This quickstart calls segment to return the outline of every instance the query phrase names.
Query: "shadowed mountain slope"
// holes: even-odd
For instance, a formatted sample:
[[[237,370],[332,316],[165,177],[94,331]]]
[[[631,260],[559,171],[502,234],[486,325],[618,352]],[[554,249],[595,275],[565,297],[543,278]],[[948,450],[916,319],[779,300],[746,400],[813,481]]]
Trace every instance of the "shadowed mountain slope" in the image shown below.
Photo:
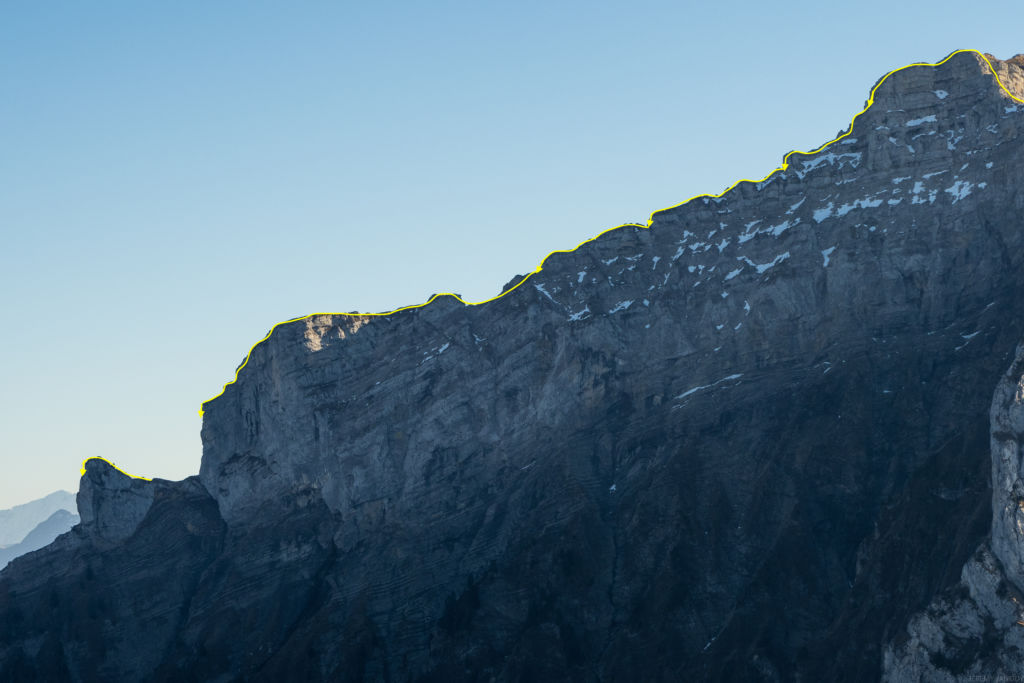
[[[14,679],[147,680],[868,680],[882,676],[884,654],[918,611],[959,582],[961,569],[987,537],[991,512],[989,412],[993,393],[1024,333],[1024,106],[1022,59],[1000,62],[964,51],[942,65],[902,69],[883,80],[847,136],[818,153],[793,155],[770,179],[655,213],[650,228],[624,227],[544,262],[542,270],[495,302],[470,307],[451,297],[385,316],[322,315],[281,325],[253,351],[237,380],[204,408],[202,469],[184,482],[133,480],[97,460],[88,461],[78,497],[81,524],[44,550],[16,560],[0,575],[0,674]]]

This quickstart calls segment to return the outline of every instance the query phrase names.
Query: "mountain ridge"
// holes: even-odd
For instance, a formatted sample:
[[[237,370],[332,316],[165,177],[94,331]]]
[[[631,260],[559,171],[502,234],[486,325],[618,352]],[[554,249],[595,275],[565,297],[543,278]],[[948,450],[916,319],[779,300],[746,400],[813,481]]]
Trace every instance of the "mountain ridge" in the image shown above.
[[[935,63],[915,62],[893,70],[882,76],[872,87],[864,108],[852,118],[850,124],[834,138],[809,152],[794,150],[784,155],[782,163],[760,180],[742,179],[736,181],[718,194],[702,193],[671,206],[653,211],[646,225],[626,223],[605,230],[570,249],[553,251],[543,258],[538,266],[528,274],[514,278],[496,296],[477,302],[464,301],[460,295],[452,293],[436,293],[423,303],[403,306],[387,312],[371,313],[313,313],[279,322],[273,326],[263,338],[255,343],[235,372],[235,377],[226,384],[220,393],[203,402],[199,409],[199,416],[203,417],[205,405],[222,395],[227,386],[237,381],[238,375],[248,362],[253,349],[268,339],[276,327],[322,315],[376,316],[390,315],[402,311],[427,306],[440,297],[452,297],[466,305],[477,306],[499,299],[526,282],[533,275],[541,271],[546,260],[556,254],[571,253],[613,231],[630,227],[652,227],[655,214],[678,208],[700,198],[721,198],[742,183],[762,183],[767,181],[775,174],[788,168],[788,160],[794,155],[813,156],[850,135],[857,119],[873,106],[875,92],[892,75],[909,68],[920,67],[938,67],[960,54],[976,54],[985,62],[1000,88],[1011,98],[1024,104],[1024,97],[1016,95],[1004,84],[992,62],[1001,62],[991,55],[974,49],[960,49],[952,52],[943,59]],[[1007,64],[1024,64],[1024,53],[1006,60]]]
[[[181,482],[133,480],[100,460],[87,460],[79,494],[80,526],[0,572],[0,673],[13,678],[405,680],[762,680],[878,678],[889,646],[917,612],[960,580],[956,573],[990,532],[989,417],[993,392],[1024,333],[1024,149],[1021,113],[985,69],[1003,72],[1016,97],[1024,94],[1024,69],[960,52],[935,69],[905,71],[876,85],[875,107],[856,119],[841,147],[795,161],[766,181],[738,185],[731,192],[655,213],[650,228],[627,225],[570,253],[554,253],[498,306],[470,307],[449,297],[386,316],[319,315],[279,326],[246,357],[244,373],[204,410],[201,472]]]

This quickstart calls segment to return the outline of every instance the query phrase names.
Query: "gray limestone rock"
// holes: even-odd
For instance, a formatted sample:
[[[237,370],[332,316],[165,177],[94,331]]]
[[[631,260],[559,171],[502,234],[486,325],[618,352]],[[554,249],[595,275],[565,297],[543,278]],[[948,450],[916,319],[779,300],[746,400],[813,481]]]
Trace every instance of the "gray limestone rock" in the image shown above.
[[[942,66],[906,68],[883,80],[845,138],[817,153],[794,153],[772,178],[656,213],[649,228],[623,226],[569,253],[557,253],[495,302],[469,307],[451,297],[387,315],[317,316],[280,325],[251,354],[235,382],[205,406],[201,473],[183,482],[134,482],[97,463],[82,477],[80,528],[0,572],[0,675],[115,680],[873,680],[905,662],[906,676],[922,670],[897,639],[934,646],[947,622],[914,616],[968,575],[976,590],[947,611],[958,633],[1014,633],[984,586],[1004,562],[1018,562],[1013,545],[983,551],[992,511],[989,459],[990,396],[1024,330],[1024,112],[975,53],[959,53]],[[1024,97],[1024,71],[1018,58],[993,64],[1013,96]],[[1013,525],[1018,512],[999,500],[996,525]],[[988,600],[991,623],[971,610]]]
[[[990,535],[963,568],[960,583],[939,596],[923,611],[912,617],[906,630],[885,648],[885,681],[934,681],[1013,680],[1024,672],[1024,565],[1021,561],[1024,550],[1024,519],[1021,515],[1022,494],[1021,457],[1024,450],[1024,345],[1020,345],[1008,371],[996,387],[991,412],[992,525]]]
[[[154,483],[145,480],[127,476],[104,460],[97,458],[86,460],[77,499],[78,510],[83,530],[104,541],[117,542],[126,539],[134,532],[149,510],[154,497]]]

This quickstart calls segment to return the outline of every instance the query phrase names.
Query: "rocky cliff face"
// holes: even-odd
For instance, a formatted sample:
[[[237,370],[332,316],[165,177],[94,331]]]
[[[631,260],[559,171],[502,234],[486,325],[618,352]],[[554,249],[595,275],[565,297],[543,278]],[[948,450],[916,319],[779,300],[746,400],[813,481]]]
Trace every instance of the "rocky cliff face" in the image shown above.
[[[495,302],[469,307],[452,297],[384,316],[321,315],[277,327],[222,396],[204,406],[202,471],[184,482],[132,482],[97,460],[86,469],[79,500],[82,524],[48,548],[19,559],[0,575],[0,670],[7,676],[124,679],[538,680],[865,679],[911,671],[920,646],[905,644],[908,620],[960,581],[960,572],[990,531],[989,414],[992,392],[1024,330],[1024,104],[1024,58],[989,64],[976,53],[960,53],[940,67],[911,67],[884,78],[848,136],[818,153],[790,155],[786,169],[768,179],[654,214],[650,228],[624,227],[545,261],[541,270]],[[1016,521],[1012,510],[997,514],[996,526]]]
[[[946,591],[912,619],[906,632],[898,634],[885,650],[885,679],[893,681],[925,680],[932,681],[1010,680],[1024,673],[1024,492],[1022,461],[1024,454],[1024,348],[1023,344],[1018,350],[1012,365],[996,389],[991,412],[992,522],[991,534],[964,565],[959,583]]]

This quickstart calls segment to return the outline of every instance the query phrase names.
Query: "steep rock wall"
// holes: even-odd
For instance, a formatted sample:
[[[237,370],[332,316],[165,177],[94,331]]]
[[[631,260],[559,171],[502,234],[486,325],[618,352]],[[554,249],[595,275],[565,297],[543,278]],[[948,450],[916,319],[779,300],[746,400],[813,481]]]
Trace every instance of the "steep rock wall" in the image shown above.
[[[236,382],[205,408],[200,476],[180,483],[104,484],[81,498],[98,513],[49,548],[19,559],[0,575],[0,615],[21,615],[0,645],[0,672],[43,673],[60,662],[71,678],[248,679],[534,680],[863,679],[881,675],[883,645],[940,592],[956,584],[957,572],[988,532],[988,412],[992,390],[1024,332],[1023,113],[978,55],[962,52],[941,66],[904,69],[884,80],[846,138],[816,154],[794,154],[772,178],[654,214],[650,228],[626,227],[544,262],[543,269],[496,302],[469,307],[450,297],[386,316],[320,316],[280,326],[254,350]],[[73,594],[108,606],[95,620],[120,625],[91,640]],[[995,63],[1011,93],[1024,97],[1021,67],[1012,61]],[[63,571],[79,558],[91,558],[94,579]],[[128,510],[103,503],[139,487]],[[153,608],[139,610],[132,598],[145,586]],[[61,577],[47,597],[39,582],[46,575]],[[63,638],[47,640],[56,622]]]

